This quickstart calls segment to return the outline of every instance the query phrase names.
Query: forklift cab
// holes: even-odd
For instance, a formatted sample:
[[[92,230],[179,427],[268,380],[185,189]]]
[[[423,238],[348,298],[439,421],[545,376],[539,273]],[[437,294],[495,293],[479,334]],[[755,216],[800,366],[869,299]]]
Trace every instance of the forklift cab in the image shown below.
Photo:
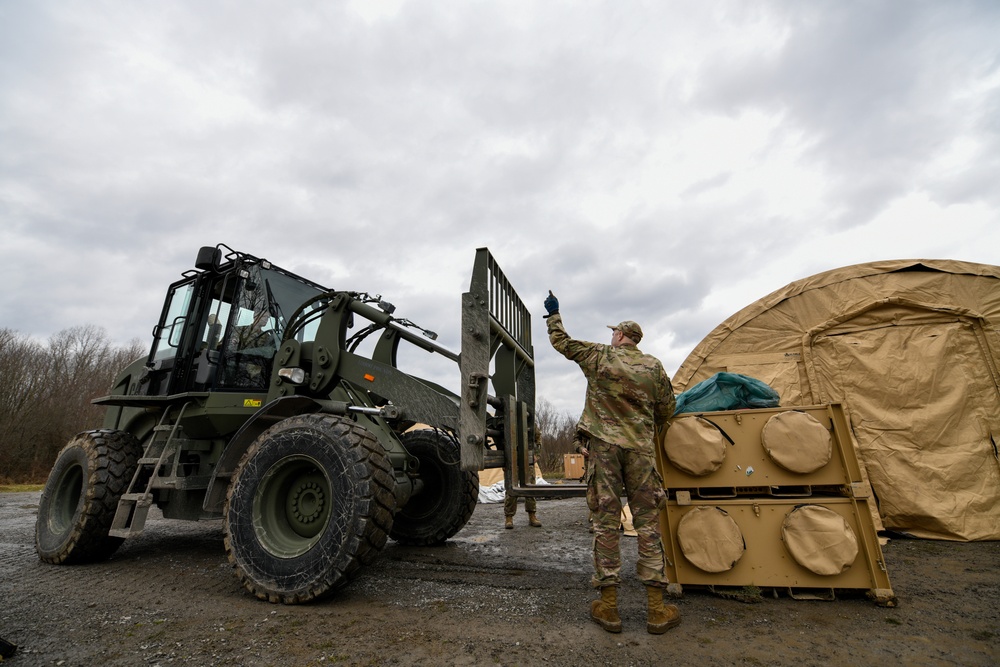
[[[267,392],[274,357],[280,345],[288,319],[302,303],[326,292],[325,288],[278,269],[265,260],[232,251],[223,258],[221,246],[204,248],[199,253],[195,271],[190,271],[169,288],[159,321],[153,332],[153,344],[146,364],[142,387],[144,395],[170,395],[193,391],[212,391]]]

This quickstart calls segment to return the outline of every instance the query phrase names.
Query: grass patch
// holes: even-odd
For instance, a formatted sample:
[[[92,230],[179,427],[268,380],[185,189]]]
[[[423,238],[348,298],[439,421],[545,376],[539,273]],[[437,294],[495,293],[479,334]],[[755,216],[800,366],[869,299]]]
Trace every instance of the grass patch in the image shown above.
[[[43,490],[44,484],[0,484],[0,493],[30,492]]]
[[[983,641],[988,641],[992,639],[996,636],[995,633],[987,630],[977,631],[971,633],[972,638],[976,640]]]
[[[887,617],[883,620],[888,624],[900,626],[898,625],[902,625],[901,621],[895,618],[891,617]]]

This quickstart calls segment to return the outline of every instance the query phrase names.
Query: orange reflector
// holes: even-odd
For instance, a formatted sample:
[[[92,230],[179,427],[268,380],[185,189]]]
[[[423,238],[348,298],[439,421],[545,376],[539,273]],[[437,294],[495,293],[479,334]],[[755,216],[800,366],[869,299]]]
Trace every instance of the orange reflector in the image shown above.
[[[373,382],[375,378],[373,375],[369,374],[364,374],[364,379],[370,382]]]

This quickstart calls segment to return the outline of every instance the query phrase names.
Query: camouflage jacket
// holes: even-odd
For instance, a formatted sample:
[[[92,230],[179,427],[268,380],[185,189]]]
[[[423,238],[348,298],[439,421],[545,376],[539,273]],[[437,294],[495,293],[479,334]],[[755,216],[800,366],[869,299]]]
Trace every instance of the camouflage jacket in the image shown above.
[[[573,340],[566,332],[559,313],[546,318],[550,342],[556,350],[579,365],[588,382],[586,401],[579,428],[593,437],[629,449],[648,449],[651,453],[658,428],[665,425],[673,414],[675,403],[672,385],[659,359],[641,352],[636,346],[626,345],[615,348],[611,345]]]

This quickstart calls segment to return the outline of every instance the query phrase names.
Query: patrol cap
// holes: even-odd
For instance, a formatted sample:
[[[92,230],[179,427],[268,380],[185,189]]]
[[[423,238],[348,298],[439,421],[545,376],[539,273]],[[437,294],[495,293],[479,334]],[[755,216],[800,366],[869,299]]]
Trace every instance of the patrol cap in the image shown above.
[[[617,325],[608,325],[608,328],[620,331],[626,336],[636,343],[640,342],[643,336],[643,333],[640,326],[635,321],[623,321]]]

